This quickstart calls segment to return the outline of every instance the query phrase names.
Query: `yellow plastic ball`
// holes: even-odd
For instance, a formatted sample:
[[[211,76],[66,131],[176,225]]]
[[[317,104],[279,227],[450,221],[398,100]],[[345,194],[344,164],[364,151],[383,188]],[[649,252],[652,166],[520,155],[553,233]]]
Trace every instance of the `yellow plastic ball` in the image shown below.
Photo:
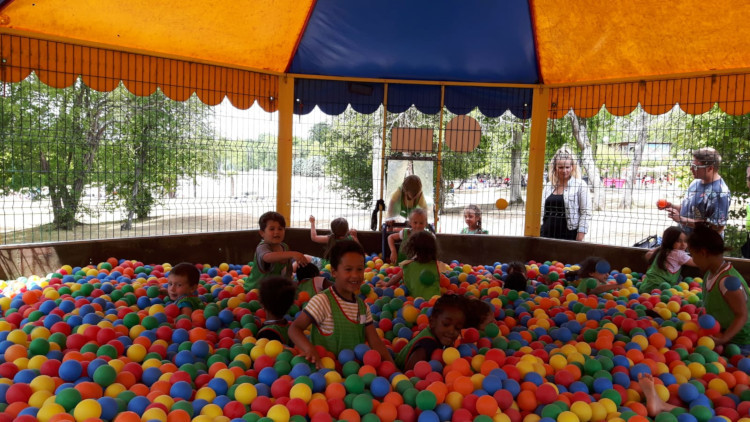
[[[290,418],[290,413],[287,407],[278,404],[272,406],[267,413],[267,417],[271,419],[275,422],[288,422]]]
[[[76,422],[82,422],[87,419],[94,418],[100,418],[102,411],[102,407],[96,400],[92,399],[84,399],[75,406],[73,413]]]

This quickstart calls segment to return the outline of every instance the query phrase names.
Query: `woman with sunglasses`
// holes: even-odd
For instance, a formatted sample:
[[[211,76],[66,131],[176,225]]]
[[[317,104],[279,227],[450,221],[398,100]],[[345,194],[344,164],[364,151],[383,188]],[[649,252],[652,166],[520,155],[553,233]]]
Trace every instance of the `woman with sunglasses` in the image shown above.
[[[678,223],[686,234],[691,234],[697,223],[705,223],[712,229],[723,235],[723,230],[726,225],[731,198],[730,190],[718,172],[721,162],[721,156],[714,148],[706,147],[694,151],[691,166],[691,170],[695,180],[690,184],[686,195],[681,204],[674,204],[668,203],[663,208],[667,210],[669,218]]]

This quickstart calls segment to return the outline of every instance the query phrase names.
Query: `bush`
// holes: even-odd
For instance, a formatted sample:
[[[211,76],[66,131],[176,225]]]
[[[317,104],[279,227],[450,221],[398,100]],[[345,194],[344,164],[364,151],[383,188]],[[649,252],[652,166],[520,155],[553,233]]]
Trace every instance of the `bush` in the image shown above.
[[[300,158],[294,158],[292,165],[292,171],[293,175],[301,176],[316,177],[323,176],[326,163],[325,157],[315,156],[314,157]]]

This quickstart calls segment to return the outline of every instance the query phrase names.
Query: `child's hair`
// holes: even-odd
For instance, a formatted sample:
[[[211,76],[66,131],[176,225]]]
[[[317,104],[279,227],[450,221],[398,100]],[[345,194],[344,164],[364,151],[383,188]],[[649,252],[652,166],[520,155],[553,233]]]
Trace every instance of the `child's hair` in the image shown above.
[[[571,280],[588,278],[592,276],[592,274],[596,272],[596,266],[600,261],[604,261],[603,258],[598,257],[594,256],[590,256],[583,260],[579,265],[579,269],[575,271],[570,271],[566,273],[566,279]]]
[[[438,317],[441,313],[450,308],[459,309],[466,317],[468,322],[469,318],[469,314],[468,303],[469,299],[464,296],[450,293],[440,296],[433,306],[430,316],[430,320]]]
[[[270,221],[274,221],[278,222],[281,227],[284,228],[286,227],[286,222],[284,216],[277,212],[273,211],[269,211],[261,215],[259,219],[259,224],[260,230],[265,230],[267,225]]]
[[[295,299],[296,293],[296,288],[291,280],[283,277],[269,277],[261,281],[259,289],[259,298],[261,303],[266,310],[275,317],[280,318],[287,314]]]
[[[365,252],[360,244],[353,240],[345,240],[337,242],[331,249],[330,254],[330,260],[331,268],[336,269],[340,263],[343,256],[347,253],[353,252],[362,255],[363,259],[365,256]]]
[[[418,176],[414,175],[410,175],[405,177],[402,183],[401,188],[403,193],[407,192],[413,195],[417,195],[418,193],[422,192],[422,184],[421,180]]]
[[[299,265],[295,273],[298,281],[302,281],[307,279],[311,279],[320,275],[320,269],[315,265],[311,263],[306,264],[308,265]]]
[[[725,246],[724,241],[719,233],[712,229],[707,225],[703,223],[697,223],[693,231],[688,238],[688,246],[691,251],[703,250],[712,255],[722,255],[727,249]]]
[[[464,211],[473,211],[477,219],[477,227],[480,231],[482,228],[481,211],[479,207],[477,205],[473,204],[468,204],[464,209]]]
[[[666,259],[673,249],[673,245],[678,241],[680,236],[684,232],[679,226],[673,226],[667,228],[663,233],[661,247],[660,245],[650,260],[651,263],[656,258],[657,266],[663,270],[666,270]]]
[[[526,291],[528,284],[525,274],[518,272],[513,272],[508,274],[504,282],[504,287],[513,290],[521,292],[522,291]]]
[[[200,271],[192,264],[185,262],[183,262],[178,264],[171,268],[170,273],[179,276],[185,276],[190,286],[197,286],[199,282],[200,278]]]
[[[506,273],[509,275],[513,273],[521,273],[525,278],[526,274],[526,268],[525,264],[519,261],[512,261],[507,264],[507,269]]]
[[[330,225],[331,229],[331,233],[328,238],[326,249],[323,256],[325,259],[329,259],[331,249],[338,239],[344,238],[349,231],[349,227],[348,222],[344,217],[340,217],[331,221]]]
[[[493,307],[485,301],[474,299],[465,298],[465,304],[467,307],[466,319],[464,324],[466,328],[478,328],[480,324],[484,321],[488,314],[493,313]]]
[[[410,258],[414,257],[415,260],[420,263],[426,263],[437,260],[438,247],[436,238],[433,234],[427,231],[422,231],[410,234],[405,247],[405,251],[408,257]]]
[[[421,215],[425,217],[426,220],[428,218],[427,213],[427,211],[422,208],[417,207],[417,208],[412,209],[409,215],[409,219],[411,220],[415,215]]]

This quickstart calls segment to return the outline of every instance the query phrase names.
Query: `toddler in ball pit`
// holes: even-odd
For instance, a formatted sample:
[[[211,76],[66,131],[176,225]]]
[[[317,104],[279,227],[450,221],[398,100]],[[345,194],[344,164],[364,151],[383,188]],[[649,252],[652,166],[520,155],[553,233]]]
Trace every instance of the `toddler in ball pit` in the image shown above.
[[[326,249],[322,258],[314,257],[309,257],[311,262],[313,262],[319,269],[323,270],[330,263],[329,258],[330,250],[335,243],[342,240],[353,240],[358,242],[357,233],[356,229],[350,229],[348,221],[342,217],[337,218],[331,221],[330,226],[330,235],[318,235],[315,224],[316,222],[315,216],[310,215],[309,220],[311,226],[310,233],[310,237],[313,242],[326,245]]]
[[[294,302],[296,294],[296,289],[294,284],[291,280],[281,277],[270,277],[261,281],[259,292],[259,298],[266,314],[266,318],[258,332],[255,338],[266,338],[270,340],[277,340],[286,345],[292,345],[288,334],[289,324],[285,317]]]
[[[579,264],[579,269],[576,271],[571,271],[565,274],[570,281],[578,280],[577,287],[577,292],[589,295],[598,295],[618,288],[618,284],[607,284],[607,280],[609,275],[610,266],[607,261],[598,257],[592,256],[587,258]]]
[[[696,266],[689,254],[686,253],[687,245],[687,237],[683,230],[677,226],[667,228],[663,233],[662,238],[662,245],[656,248],[650,249],[646,254],[646,258],[651,264],[645,275],[645,279],[637,286],[640,293],[648,293],[665,285],[673,286],[678,284],[682,265]]]
[[[203,309],[204,305],[200,298],[197,297],[196,292],[200,278],[200,271],[192,264],[184,262],[178,264],[171,269],[167,277],[168,281],[166,293],[169,299],[166,303],[173,303],[178,306],[182,315],[190,315],[196,309]]]
[[[470,299],[462,295],[450,294],[445,294],[436,301],[432,309],[428,327],[422,330],[401,349],[396,357],[396,363],[398,367],[405,371],[413,369],[417,362],[429,360],[435,350],[442,349],[453,346],[464,328],[476,328],[481,331],[493,318],[489,304],[475,299]]]
[[[440,295],[440,267],[447,268],[446,264],[437,261],[437,240],[432,233],[422,230],[411,235],[407,242],[405,250],[407,255],[412,258],[400,263],[402,271],[392,276],[388,282],[380,281],[377,286],[384,287],[389,287],[397,285],[403,279],[410,296],[428,299]]]
[[[330,287],[332,284],[327,278],[320,276],[320,270],[313,262],[306,265],[299,265],[295,273],[298,281],[297,286],[297,294],[304,292],[307,292],[309,298],[310,298]]]
[[[369,308],[357,295],[361,285],[364,281],[365,254],[360,244],[351,240],[343,240],[335,244],[331,250],[331,273],[335,281],[333,286],[314,296],[310,300],[289,329],[289,337],[311,362],[315,363],[318,368],[322,368],[321,358],[315,346],[320,346],[337,356],[342,349],[352,349],[359,344],[368,343],[370,347],[378,352],[383,360],[393,362],[392,358],[376,331]],[[312,324],[310,340],[303,332]]]
[[[422,208],[414,208],[409,215],[409,220],[408,220],[410,228],[406,228],[388,236],[388,242],[390,250],[390,260],[391,264],[395,265],[409,258],[405,248],[408,241],[409,236],[419,232],[424,231],[427,226],[427,212]],[[396,242],[401,239],[401,243],[398,250],[396,248]]]

